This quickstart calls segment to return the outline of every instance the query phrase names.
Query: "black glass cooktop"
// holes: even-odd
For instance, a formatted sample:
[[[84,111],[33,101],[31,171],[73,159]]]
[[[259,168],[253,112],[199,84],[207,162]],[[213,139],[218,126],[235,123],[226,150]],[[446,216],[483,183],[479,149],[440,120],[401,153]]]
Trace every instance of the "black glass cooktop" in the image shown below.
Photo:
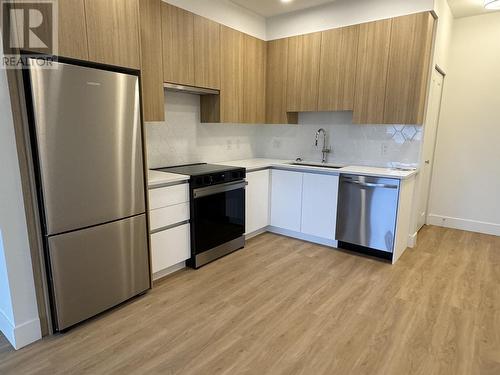
[[[224,165],[209,164],[203,163],[195,164],[180,166],[161,168],[155,170],[163,172],[175,173],[180,174],[191,176],[198,176],[203,175],[220,172],[229,171],[241,168]]]

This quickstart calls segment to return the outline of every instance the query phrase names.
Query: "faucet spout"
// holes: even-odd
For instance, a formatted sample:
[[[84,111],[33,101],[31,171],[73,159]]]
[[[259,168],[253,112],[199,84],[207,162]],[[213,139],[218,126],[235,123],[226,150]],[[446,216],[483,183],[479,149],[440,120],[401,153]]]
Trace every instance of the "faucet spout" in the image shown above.
[[[327,133],[325,129],[324,128],[320,128],[316,133],[315,140],[315,144],[316,148],[318,146],[319,138],[320,134],[323,133],[323,139],[322,158],[322,163],[326,163],[327,161],[327,154],[331,152],[331,148],[327,146]]]

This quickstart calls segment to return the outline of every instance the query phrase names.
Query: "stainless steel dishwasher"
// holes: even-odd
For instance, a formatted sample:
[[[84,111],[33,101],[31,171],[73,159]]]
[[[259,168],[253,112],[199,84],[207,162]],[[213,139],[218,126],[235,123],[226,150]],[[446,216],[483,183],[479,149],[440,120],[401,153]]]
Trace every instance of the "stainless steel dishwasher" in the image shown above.
[[[392,253],[394,248],[400,181],[396,179],[380,178],[352,175],[341,175],[339,188],[336,236],[338,241],[345,243],[364,247],[385,252]]]

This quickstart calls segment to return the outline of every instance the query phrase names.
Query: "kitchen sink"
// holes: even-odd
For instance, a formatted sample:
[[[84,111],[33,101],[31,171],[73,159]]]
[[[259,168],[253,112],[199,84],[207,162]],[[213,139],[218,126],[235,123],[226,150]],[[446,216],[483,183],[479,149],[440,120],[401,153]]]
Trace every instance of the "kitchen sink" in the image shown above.
[[[339,169],[344,167],[342,166],[335,165],[329,164],[316,163],[298,162],[293,162],[289,164],[291,165],[304,166],[317,167],[333,169]]]

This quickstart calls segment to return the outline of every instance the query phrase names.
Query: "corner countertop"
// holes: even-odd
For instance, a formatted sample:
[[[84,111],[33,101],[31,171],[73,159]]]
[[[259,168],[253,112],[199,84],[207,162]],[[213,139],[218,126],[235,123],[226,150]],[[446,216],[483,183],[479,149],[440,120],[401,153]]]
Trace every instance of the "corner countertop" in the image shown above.
[[[271,168],[283,169],[300,171],[321,172],[321,173],[337,175],[342,174],[351,174],[387,178],[393,178],[402,180],[411,178],[417,174],[419,170],[400,170],[400,169],[350,165],[337,169],[328,168],[319,166],[291,165],[293,161],[288,160],[256,158],[254,159],[239,160],[233,161],[217,162],[217,164],[237,167],[246,168],[247,172],[250,172],[262,169]]]
[[[148,188],[152,188],[167,184],[187,182],[190,178],[189,176],[185,175],[157,171],[155,170],[148,170]]]

